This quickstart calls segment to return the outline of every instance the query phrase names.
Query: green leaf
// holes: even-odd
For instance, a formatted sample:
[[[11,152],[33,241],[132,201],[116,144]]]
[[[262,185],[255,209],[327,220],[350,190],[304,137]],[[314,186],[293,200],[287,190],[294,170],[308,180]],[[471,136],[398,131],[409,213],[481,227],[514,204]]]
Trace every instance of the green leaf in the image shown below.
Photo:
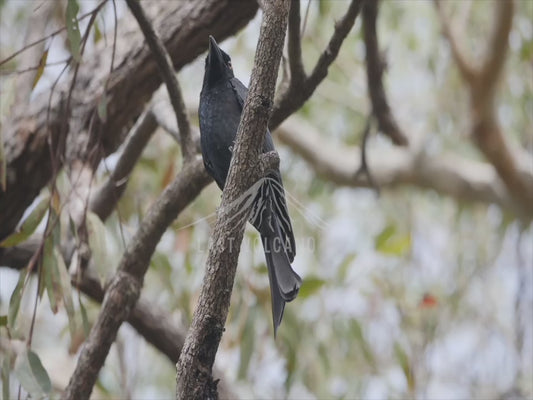
[[[107,118],[107,110],[108,100],[107,95],[103,94],[100,99],[97,105],[97,113],[99,117],[99,118],[102,122],[106,122]]]
[[[358,255],[355,253],[351,253],[346,256],[342,262],[338,269],[338,275],[340,282],[344,282],[347,276],[348,271],[349,267]]]
[[[6,315],[0,315],[0,326],[7,326],[8,320],[8,316]]]
[[[58,306],[62,299],[62,294],[59,270],[58,269],[57,260],[54,254],[54,240],[53,235],[50,235],[46,240],[43,253],[42,271],[45,288],[46,288],[52,312],[56,314],[58,310]]]
[[[407,354],[404,350],[399,343],[395,342],[394,347],[395,355],[400,364],[401,367],[404,374],[405,375],[409,390],[414,393],[415,385],[415,380],[412,368]]]
[[[42,76],[45,68],[48,55],[48,50],[45,50],[41,56],[36,74],[33,81],[32,86],[33,90]]]
[[[89,245],[91,249],[93,261],[98,275],[102,283],[109,271],[108,265],[109,261],[107,252],[106,237],[106,229],[103,223],[97,215],[91,212],[87,212],[87,226],[89,241]]]
[[[299,298],[304,299],[311,296],[321,288],[326,282],[325,280],[315,277],[309,277],[304,279],[301,287],[299,293]]]
[[[76,330],[76,325],[75,312],[72,295],[72,290],[70,277],[65,263],[61,253],[56,246],[54,249],[54,255],[58,269],[60,279],[61,289],[63,296],[63,300],[67,314],[69,323],[69,329],[72,340],[75,336]]]
[[[392,224],[388,224],[382,231],[375,239],[375,248],[378,249],[384,245],[396,232],[396,226]]]
[[[8,312],[8,326],[13,330],[18,313],[23,292],[23,288],[27,273],[27,268],[20,271],[19,279],[15,288],[11,296],[10,301]]]
[[[72,55],[76,62],[79,62],[81,58],[80,48],[81,40],[81,36],[77,19],[77,15],[79,8],[77,0],[68,0],[66,11],[66,20],[67,36],[69,43],[70,51]]]
[[[404,234],[397,232],[396,226],[392,224],[388,224],[384,229],[375,239],[375,249],[384,254],[394,256],[400,256],[405,254],[410,251],[412,242],[411,235],[409,232]]]
[[[98,43],[102,38],[102,34],[98,24],[96,20],[95,20],[93,25],[94,27],[94,36],[93,40],[94,44]]]
[[[90,325],[88,320],[87,313],[86,309],[81,300],[81,297],[79,297],[79,302],[80,310],[82,318],[82,323],[85,336],[85,338],[87,338],[89,334],[90,330]]]
[[[4,130],[0,129],[0,189],[5,192],[6,191],[7,181],[6,182],[7,174],[7,159],[6,161],[4,146],[3,131]]]
[[[249,365],[254,350],[255,340],[255,322],[254,313],[250,313],[249,317],[246,322],[245,326],[241,335],[240,354],[240,361],[238,373],[238,379],[246,379]]]
[[[371,367],[375,370],[377,369],[376,361],[370,346],[366,340],[363,333],[362,328],[358,321],[355,319],[351,319],[351,330],[355,337],[363,353],[365,359]]]
[[[35,230],[39,224],[46,213],[49,207],[49,196],[44,197],[40,203],[34,208],[30,214],[24,221],[18,230],[14,233],[9,236],[0,243],[0,247],[12,247],[26,240]]]
[[[30,350],[27,351],[18,355],[15,364],[14,373],[24,389],[34,398],[42,398],[51,392],[51,381],[38,356]]]
[[[2,364],[1,372],[2,392],[3,399],[11,399],[10,392],[10,388],[9,371],[11,371],[11,356],[9,352],[5,352]]]

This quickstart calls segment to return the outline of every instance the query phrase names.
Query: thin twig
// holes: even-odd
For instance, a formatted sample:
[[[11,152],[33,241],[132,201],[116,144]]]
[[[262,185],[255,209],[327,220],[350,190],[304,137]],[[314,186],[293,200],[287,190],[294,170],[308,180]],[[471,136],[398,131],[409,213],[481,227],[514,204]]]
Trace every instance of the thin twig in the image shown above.
[[[370,186],[372,188],[375,190],[377,195],[381,193],[378,185],[374,179],[369,167],[368,162],[367,153],[368,141],[371,133],[372,119],[372,114],[367,119],[364,131],[363,130],[361,149],[361,160],[360,165],[355,174],[354,181],[361,175],[366,175]]]
[[[145,147],[155,130],[157,126],[155,118],[151,110],[147,110],[141,115],[131,131],[121,154],[115,168],[104,185],[92,196],[90,203],[90,209],[103,220],[107,219],[115,207],[125,189],[130,174],[137,162]]]
[[[6,63],[28,49],[45,41],[52,37],[53,37],[67,29],[65,25],[65,27],[60,28],[53,32],[25,46],[19,50],[15,52],[0,62],[0,66]],[[101,8],[108,0],[103,0],[96,8],[91,11],[84,14],[75,20],[78,22],[93,14],[98,12]]]
[[[181,91],[172,63],[171,59],[162,41],[155,31],[138,0],[126,0],[127,4],[138,23],[154,56],[167,88],[171,102],[175,112],[181,141],[182,152],[185,162],[193,158],[196,153],[195,148],[190,135],[190,125],[186,111]]]
[[[380,54],[376,27],[376,23],[378,10],[378,2],[376,0],[365,3],[363,10],[363,19],[364,39],[366,50],[366,66],[369,96],[372,104],[372,111],[378,123],[378,128],[382,133],[386,135],[397,145],[405,146],[408,145],[408,139],[396,122],[388,103],[382,79],[385,64]]]

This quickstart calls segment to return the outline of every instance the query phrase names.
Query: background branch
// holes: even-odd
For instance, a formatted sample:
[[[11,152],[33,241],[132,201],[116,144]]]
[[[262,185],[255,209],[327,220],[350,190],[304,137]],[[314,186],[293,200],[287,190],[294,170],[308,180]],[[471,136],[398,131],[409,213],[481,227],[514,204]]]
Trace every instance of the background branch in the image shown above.
[[[513,148],[501,128],[496,115],[495,104],[496,88],[502,74],[514,12],[514,0],[502,2],[495,2],[495,21],[485,57],[479,67],[466,71],[464,65],[464,55],[460,53],[453,41],[453,35],[444,16],[440,3],[436,2],[445,34],[450,42],[453,57],[465,81],[468,85],[470,94],[471,120],[471,134],[477,146],[493,166],[511,194],[522,208],[521,212],[531,218],[533,214],[533,171],[531,167],[533,159],[519,149]]]
[[[384,189],[406,184],[432,190],[459,200],[497,204],[517,215],[520,210],[493,169],[489,164],[472,161],[452,155],[431,156],[405,149],[392,148],[390,149],[381,149],[377,152],[368,151],[367,157],[372,161],[372,176],[377,186]],[[308,162],[310,167],[320,176],[339,185],[353,187],[372,187],[372,183],[362,173],[354,178],[361,165],[356,155],[361,153],[360,147],[341,145],[336,146],[323,138],[314,127],[300,118],[293,116],[281,125],[276,132],[277,138]]]
[[[372,111],[378,123],[378,129],[392,140],[395,145],[408,146],[408,139],[398,125],[389,106],[382,81],[385,63],[380,54],[377,34],[376,23],[378,11],[378,0],[366,2],[363,8],[363,19],[364,39],[366,51],[366,65],[368,89],[372,105]]]
[[[150,108],[141,115],[132,129],[129,135],[123,150],[115,167],[108,179],[97,191],[91,198],[90,203],[90,209],[103,220],[106,220],[112,212],[126,188],[129,177],[145,147],[157,127],[155,118]]]

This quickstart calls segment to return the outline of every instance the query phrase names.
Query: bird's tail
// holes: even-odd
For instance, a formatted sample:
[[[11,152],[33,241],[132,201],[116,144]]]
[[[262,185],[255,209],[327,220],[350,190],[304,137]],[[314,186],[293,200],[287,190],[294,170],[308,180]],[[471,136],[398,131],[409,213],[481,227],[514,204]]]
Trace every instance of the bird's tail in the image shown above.
[[[265,253],[266,262],[268,268],[271,292],[272,307],[274,330],[275,335],[282,319],[285,303],[293,300],[297,295],[302,282],[301,278],[292,268],[278,228],[277,226],[277,235],[261,235]]]

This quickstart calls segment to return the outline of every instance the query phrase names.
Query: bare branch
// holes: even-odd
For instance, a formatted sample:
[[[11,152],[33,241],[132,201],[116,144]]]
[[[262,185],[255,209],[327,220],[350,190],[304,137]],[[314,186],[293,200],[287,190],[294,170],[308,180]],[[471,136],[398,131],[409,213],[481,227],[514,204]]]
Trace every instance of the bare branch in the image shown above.
[[[115,168],[106,182],[92,197],[90,201],[90,209],[103,220],[107,219],[112,212],[125,189],[127,185],[129,175],[135,166],[146,145],[151,137],[157,126],[155,118],[151,110],[147,110],[140,117],[132,129],[122,153]]]
[[[64,393],[62,399],[85,399],[89,398],[93,386],[121,324],[128,318],[139,297],[143,279],[156,246],[167,227],[175,218],[200,192],[211,181],[203,167],[202,160],[198,157],[189,162],[184,164],[183,168],[173,181],[151,207],[138,230],[124,253],[117,272],[110,282],[99,315],[81,352],[76,368]]]
[[[342,44],[352,27],[364,1],[365,0],[352,0],[346,13],[340,21],[336,23],[334,32],[326,48],[320,56],[311,74],[302,82],[297,86],[290,83],[286,89],[276,100],[269,123],[269,128],[273,130],[290,115],[302,106],[312,94],[321,81],[327,76],[328,68],[337,56]]]
[[[162,41],[155,31],[152,25],[149,21],[139,1],[137,0],[126,0],[130,10],[137,20],[149,46],[153,53],[167,88],[172,105],[176,116],[182,150],[184,157],[184,162],[186,162],[196,154],[195,149],[190,133],[190,127],[180,87],[173,68],[171,59]]]
[[[372,111],[378,123],[378,128],[382,133],[386,135],[397,145],[405,146],[408,145],[408,139],[399,127],[389,106],[386,96],[382,80],[385,64],[380,54],[376,27],[376,23],[378,10],[378,0],[365,3],[363,7],[363,19],[364,39],[366,50],[366,64],[368,87],[370,97],[372,104]]]
[[[292,0],[291,3],[289,15],[288,30],[288,54],[290,66],[291,78],[291,85],[299,86],[306,78],[302,60],[302,55],[300,31],[300,0]]]
[[[177,399],[195,399],[218,398],[216,384],[212,376],[212,369],[228,313],[240,246],[243,236],[246,217],[234,223],[229,223],[235,210],[230,206],[260,178],[260,167],[258,159],[269,117],[283,46],[290,4],[290,0],[278,0],[264,3],[264,11],[251,79],[249,92],[245,102],[230,166],[209,248],[209,252],[203,284],[193,318],[180,359],[177,365]]]
[[[480,69],[478,94],[490,97],[494,96],[491,94],[498,82],[501,75],[506,58],[508,48],[509,36],[512,25],[514,9],[514,1],[497,1],[494,9],[495,17],[495,22],[493,31],[489,43],[487,54]]]
[[[438,156],[415,153],[408,149],[394,148],[374,152],[370,151],[368,156],[372,163],[372,177],[380,188],[392,188],[404,185],[412,185],[425,189],[429,189],[462,201],[489,203],[494,203],[520,217],[520,208],[512,198],[490,164],[472,161],[452,155],[446,154]],[[293,116],[276,131],[278,139],[307,161],[318,175],[338,185],[353,187],[373,187],[366,176],[360,175],[354,180],[355,173],[362,166],[355,156],[362,151],[357,147],[342,145],[335,146],[331,142],[324,140],[314,127],[300,118]]]
[[[495,2],[495,23],[486,55],[479,68],[464,71],[464,61],[462,55],[456,52],[452,34],[445,18],[441,18],[444,30],[452,48],[452,53],[465,82],[469,85],[471,113],[472,137],[478,147],[493,166],[511,194],[517,202],[521,204],[523,214],[533,216],[533,172],[530,167],[533,163],[533,159],[527,155],[522,156],[520,149],[514,149],[501,128],[496,116],[495,105],[496,88],[501,75],[506,57],[509,34],[511,29],[514,9],[514,0]],[[438,0],[436,3],[438,11],[442,15]],[[522,162],[523,157],[528,160]]]
[[[358,179],[360,175],[366,175],[368,181],[370,185],[376,192],[379,195],[380,190],[373,177],[368,164],[368,158],[367,154],[368,150],[368,141],[370,136],[371,130],[372,117],[370,116],[367,121],[362,137],[360,165],[355,173],[354,180]]]
[[[466,57],[460,49],[457,41],[452,32],[449,21],[442,7],[442,0],[433,0],[436,7],[441,24],[444,37],[448,40],[453,59],[456,63],[463,78],[467,83],[472,83],[478,72],[472,64]]]

